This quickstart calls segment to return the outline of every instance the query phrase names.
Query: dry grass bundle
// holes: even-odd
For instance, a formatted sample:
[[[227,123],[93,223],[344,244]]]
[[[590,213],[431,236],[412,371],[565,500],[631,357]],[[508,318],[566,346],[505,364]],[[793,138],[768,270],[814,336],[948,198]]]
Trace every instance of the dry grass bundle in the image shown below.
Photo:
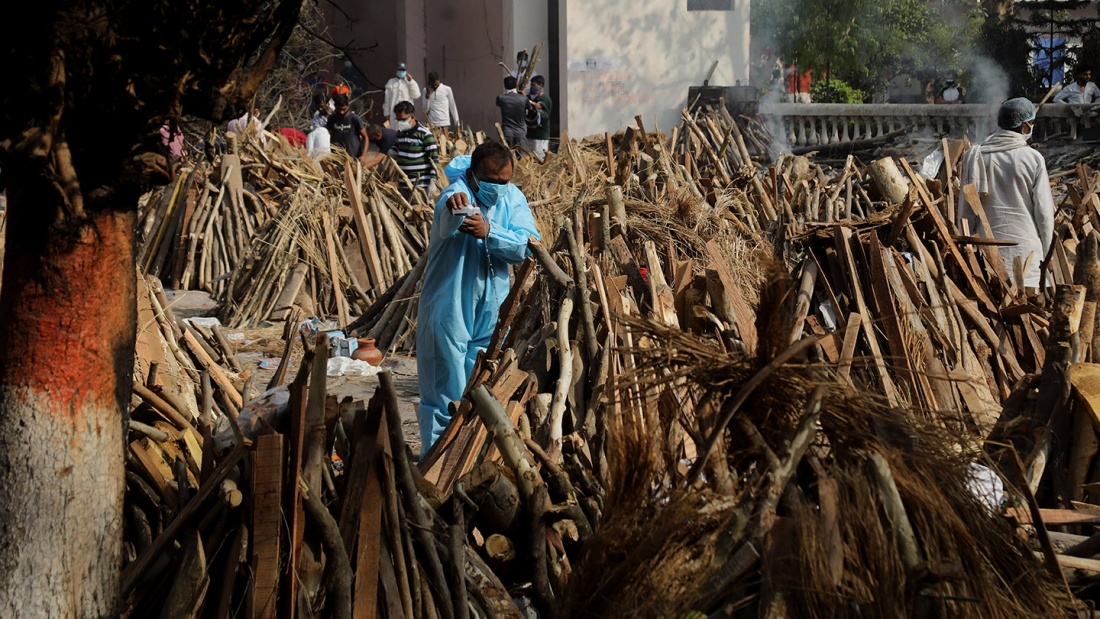
[[[854,616],[933,616],[978,617],[1072,616],[1074,605],[1000,515],[991,512],[968,488],[970,458],[940,426],[837,383],[831,372],[816,364],[794,363],[773,369],[733,411],[730,407],[746,384],[767,370],[761,361],[726,353],[682,333],[641,320],[628,320],[634,339],[647,343],[632,350],[637,370],[621,376],[615,392],[621,414],[609,426],[607,457],[609,477],[600,528],[575,563],[564,603],[565,616],[607,616],[668,617],[691,611],[711,612],[749,607],[753,616],[844,617]],[[705,454],[704,446],[721,418],[733,417],[698,479],[680,462]],[[789,445],[810,416],[816,418],[816,437],[798,462],[790,463]],[[789,466],[794,470],[776,505],[768,503],[778,472]],[[660,413],[669,384],[680,384],[677,414]],[[785,333],[763,333],[761,337],[786,342]],[[648,408],[631,404],[638,399],[662,404]],[[750,569],[759,552],[760,571]],[[827,391],[815,406],[819,387]]]

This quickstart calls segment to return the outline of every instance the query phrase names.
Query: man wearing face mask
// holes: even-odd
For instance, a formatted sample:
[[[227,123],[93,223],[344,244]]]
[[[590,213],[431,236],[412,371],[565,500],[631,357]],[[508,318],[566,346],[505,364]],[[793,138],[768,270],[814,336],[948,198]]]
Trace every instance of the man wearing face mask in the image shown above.
[[[1032,133],[1036,112],[1034,104],[1026,98],[1014,98],[1003,103],[998,114],[998,130],[981,143],[972,147],[964,156],[960,181],[963,188],[972,183],[976,188],[994,238],[1018,244],[999,248],[1007,272],[1015,279],[1014,261],[1017,257],[1028,266],[1023,273],[1023,286],[1037,288],[1040,281],[1040,263],[1046,255],[1052,241],[1054,222],[1054,208],[1047,168],[1042,154],[1027,145]],[[983,227],[961,191],[957,210],[960,226],[963,220],[967,221],[971,235],[981,235]]]
[[[545,78],[540,75],[532,76],[530,91],[527,96],[529,101],[526,115],[527,131],[526,136],[534,154],[540,162],[544,160],[549,147],[550,129],[549,124],[552,102],[549,96],[545,91]]]
[[[420,95],[420,88],[416,81],[408,73],[404,62],[397,65],[396,77],[389,79],[385,86],[385,95],[383,109],[389,118],[391,127],[396,128],[396,118],[393,111],[395,106],[402,101],[406,101],[415,106],[415,101]]]
[[[434,191],[433,187],[436,171],[434,164],[438,162],[438,145],[433,133],[425,126],[418,124],[413,114],[413,108],[410,102],[404,101],[397,104],[394,110],[397,134],[392,153],[396,164],[417,187],[424,190],[427,196],[431,196]]]
[[[420,399],[418,417],[423,455],[440,436],[450,419],[448,404],[461,398],[478,353],[486,348],[496,325],[499,307],[508,293],[510,284],[508,265],[521,263],[528,254],[527,244],[530,237],[539,237],[526,197],[512,184],[513,158],[507,147],[496,142],[486,142],[476,148],[472,156],[458,156],[444,170],[450,183],[436,202],[427,262],[419,304],[416,342]]]
[[[944,86],[938,94],[935,100],[935,104],[960,104],[964,103],[963,91],[961,87],[958,83],[956,75],[952,73],[947,76],[944,82]]]

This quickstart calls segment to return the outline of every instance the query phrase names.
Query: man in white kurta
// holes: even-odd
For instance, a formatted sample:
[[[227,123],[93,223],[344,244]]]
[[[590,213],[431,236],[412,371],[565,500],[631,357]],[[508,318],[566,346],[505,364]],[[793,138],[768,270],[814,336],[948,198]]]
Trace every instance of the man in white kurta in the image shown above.
[[[1014,278],[1014,262],[1017,256],[1026,263],[1030,254],[1034,254],[1024,273],[1024,287],[1039,287],[1041,263],[1050,248],[1054,225],[1054,207],[1046,164],[1041,154],[1028,145],[1036,113],[1035,107],[1028,99],[1016,98],[1002,104],[998,117],[998,130],[981,143],[971,148],[964,156],[961,177],[962,186],[974,184],[980,196],[994,239],[1016,242],[1016,245],[999,247],[1007,272]],[[967,219],[972,234],[981,234],[981,223],[960,192],[958,208],[959,220]]]
[[[452,88],[444,84],[436,73],[428,73],[428,87],[424,90],[423,101],[423,107],[428,121],[432,127],[447,130],[453,126],[457,126],[460,122]]]

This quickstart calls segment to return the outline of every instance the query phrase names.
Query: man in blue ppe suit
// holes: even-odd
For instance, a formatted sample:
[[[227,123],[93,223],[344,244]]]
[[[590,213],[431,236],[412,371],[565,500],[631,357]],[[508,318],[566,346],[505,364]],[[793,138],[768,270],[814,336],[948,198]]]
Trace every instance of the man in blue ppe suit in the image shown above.
[[[510,283],[508,265],[521,263],[528,254],[527,239],[538,234],[526,197],[510,182],[513,174],[513,158],[507,147],[495,142],[487,142],[477,147],[472,156],[458,156],[444,169],[450,185],[442,192],[436,204],[429,248],[429,255],[419,302],[417,333],[417,353],[420,400],[418,418],[423,455],[440,436],[450,419],[448,404],[461,398],[478,353],[486,348],[496,325],[499,307],[508,293]]]

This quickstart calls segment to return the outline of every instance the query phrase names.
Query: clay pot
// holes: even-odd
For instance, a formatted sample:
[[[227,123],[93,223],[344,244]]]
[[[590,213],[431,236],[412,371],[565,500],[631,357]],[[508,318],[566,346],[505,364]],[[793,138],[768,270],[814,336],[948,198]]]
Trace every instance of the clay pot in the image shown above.
[[[375,347],[375,339],[371,338],[357,338],[358,346],[352,354],[352,359],[364,361],[375,366],[379,366],[383,359],[383,353]]]

